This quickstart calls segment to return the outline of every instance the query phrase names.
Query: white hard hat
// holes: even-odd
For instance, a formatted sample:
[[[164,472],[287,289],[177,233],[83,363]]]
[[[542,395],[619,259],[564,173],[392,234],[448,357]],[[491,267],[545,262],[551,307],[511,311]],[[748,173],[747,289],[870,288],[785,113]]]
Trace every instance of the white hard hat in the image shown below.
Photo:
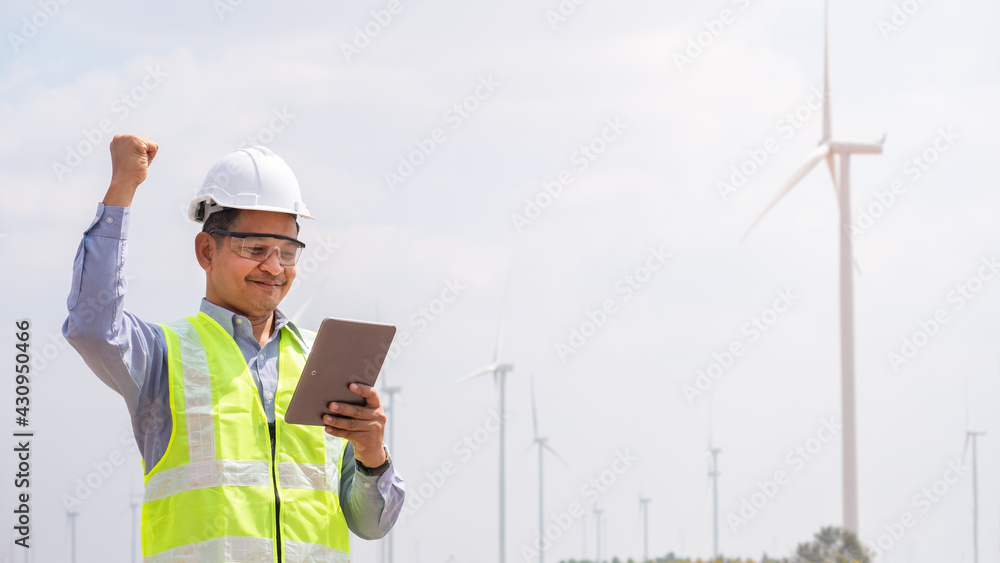
[[[302,199],[299,185],[292,171],[283,159],[266,147],[255,146],[228,153],[212,166],[189,208],[189,216],[193,221],[202,222],[213,212],[226,208],[248,209],[289,213],[312,219]]]

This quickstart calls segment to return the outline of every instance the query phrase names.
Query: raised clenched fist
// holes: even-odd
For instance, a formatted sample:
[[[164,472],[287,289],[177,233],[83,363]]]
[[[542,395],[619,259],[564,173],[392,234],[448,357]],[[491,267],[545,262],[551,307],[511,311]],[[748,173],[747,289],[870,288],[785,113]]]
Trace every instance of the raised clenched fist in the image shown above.
[[[147,137],[136,135],[116,135],[113,139],[110,146],[112,165],[112,175],[111,184],[104,200],[104,205],[130,206],[137,187],[146,179],[148,168],[158,150],[158,144]]]

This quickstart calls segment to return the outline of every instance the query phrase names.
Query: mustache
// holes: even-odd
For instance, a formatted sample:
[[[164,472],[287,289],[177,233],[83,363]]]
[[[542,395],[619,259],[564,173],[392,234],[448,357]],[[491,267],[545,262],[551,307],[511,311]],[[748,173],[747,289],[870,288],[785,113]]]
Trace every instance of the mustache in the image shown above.
[[[247,281],[256,282],[275,285],[284,285],[287,283],[287,279],[281,276],[271,277],[249,277],[249,275],[246,279]]]

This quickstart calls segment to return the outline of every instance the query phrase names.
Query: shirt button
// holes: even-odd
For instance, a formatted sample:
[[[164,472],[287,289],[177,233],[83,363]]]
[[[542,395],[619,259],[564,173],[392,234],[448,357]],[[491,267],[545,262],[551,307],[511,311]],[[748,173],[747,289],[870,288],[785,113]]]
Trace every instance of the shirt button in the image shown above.
[[[237,325],[241,325],[242,323],[242,318],[236,318],[235,322]]]
[[[371,484],[367,482],[365,482],[364,485],[365,488],[370,488],[371,486]]]
[[[110,216],[106,218],[106,222],[109,224],[112,224],[114,221],[113,217],[110,217]]]
[[[272,401],[274,398],[274,394],[269,392],[265,396],[268,401]]]
[[[263,361],[264,361],[264,355],[262,351],[258,356],[258,360]]]

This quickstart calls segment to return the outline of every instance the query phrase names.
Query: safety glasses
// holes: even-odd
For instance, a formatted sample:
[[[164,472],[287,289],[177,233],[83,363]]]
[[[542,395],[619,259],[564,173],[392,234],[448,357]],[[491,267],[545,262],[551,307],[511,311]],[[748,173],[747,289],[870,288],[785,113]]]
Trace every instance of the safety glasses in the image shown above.
[[[272,252],[277,251],[278,260],[281,265],[286,267],[295,266],[306,244],[293,238],[284,236],[264,233],[250,233],[232,232],[219,229],[211,229],[208,234],[218,234],[231,237],[231,247],[234,252],[242,257],[259,262],[267,261]]]

